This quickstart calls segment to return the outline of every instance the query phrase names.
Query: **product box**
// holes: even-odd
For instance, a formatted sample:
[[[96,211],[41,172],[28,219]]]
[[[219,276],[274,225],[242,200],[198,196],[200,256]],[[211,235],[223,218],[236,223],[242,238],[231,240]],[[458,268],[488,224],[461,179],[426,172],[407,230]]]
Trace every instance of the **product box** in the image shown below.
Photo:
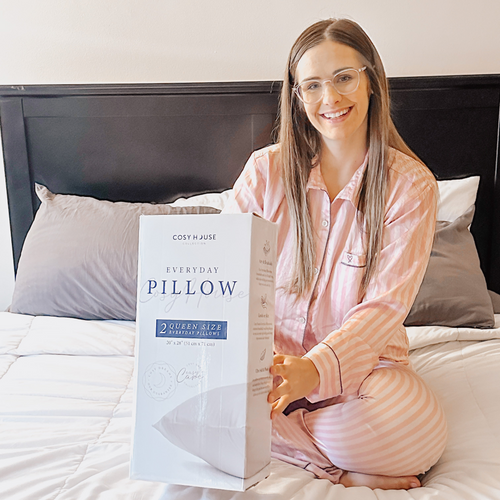
[[[243,491],[269,475],[271,434],[270,405],[266,400],[273,381],[269,371],[273,357],[274,311],[277,225],[251,214],[219,214],[215,215],[163,215],[141,216],[140,228],[136,361],[136,390],[133,439],[130,473],[131,478],[203,487]]]

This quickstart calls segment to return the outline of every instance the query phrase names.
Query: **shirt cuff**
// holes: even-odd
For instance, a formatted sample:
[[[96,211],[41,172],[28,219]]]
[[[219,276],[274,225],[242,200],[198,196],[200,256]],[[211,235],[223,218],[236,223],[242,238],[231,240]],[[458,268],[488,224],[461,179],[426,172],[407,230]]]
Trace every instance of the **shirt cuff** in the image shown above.
[[[316,389],[307,396],[308,400],[313,403],[341,395],[343,393],[342,378],[339,359],[332,347],[322,342],[318,344],[306,354],[304,356],[311,360],[314,364],[319,374],[320,382]]]

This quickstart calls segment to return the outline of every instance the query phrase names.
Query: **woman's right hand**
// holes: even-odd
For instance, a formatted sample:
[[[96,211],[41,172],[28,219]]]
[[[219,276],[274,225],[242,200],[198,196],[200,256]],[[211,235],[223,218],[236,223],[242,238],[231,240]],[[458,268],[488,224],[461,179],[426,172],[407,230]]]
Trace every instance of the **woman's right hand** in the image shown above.
[[[278,354],[273,357],[273,365],[270,369],[270,373],[275,377],[281,377],[281,382],[269,393],[268,402],[272,404],[271,418],[275,418],[278,414],[282,413],[289,404],[308,395],[318,386],[320,381],[319,374],[314,364],[309,358]]]

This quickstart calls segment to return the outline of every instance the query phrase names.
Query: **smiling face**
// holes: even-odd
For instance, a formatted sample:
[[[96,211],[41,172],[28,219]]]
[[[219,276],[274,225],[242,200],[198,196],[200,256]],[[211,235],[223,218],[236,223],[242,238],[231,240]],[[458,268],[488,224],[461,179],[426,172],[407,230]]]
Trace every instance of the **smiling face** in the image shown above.
[[[312,104],[303,104],[308,119],[320,134],[325,145],[333,147],[338,146],[366,147],[368,123],[369,89],[368,78],[365,71],[360,74],[360,83],[358,89],[350,95],[340,95],[332,86],[327,84],[323,97],[319,102]],[[349,46],[328,40],[326,40],[306,51],[297,64],[295,79],[296,83],[302,83],[308,80],[321,80],[331,79],[335,74],[344,69],[350,68],[361,69],[364,65],[358,52]]]

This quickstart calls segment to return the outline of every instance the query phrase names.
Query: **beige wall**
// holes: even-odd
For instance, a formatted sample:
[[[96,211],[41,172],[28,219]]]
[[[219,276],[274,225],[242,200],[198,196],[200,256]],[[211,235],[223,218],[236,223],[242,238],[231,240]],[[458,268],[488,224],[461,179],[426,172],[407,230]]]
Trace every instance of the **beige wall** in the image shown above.
[[[0,0],[0,84],[11,85],[53,83],[82,83],[265,80],[280,79],[289,47],[299,33],[314,21],[332,16],[349,17],[359,22],[373,39],[382,55],[388,74],[392,76],[450,74],[500,73],[500,2],[496,0],[273,0],[103,0]],[[9,304],[13,284],[4,179],[0,174],[0,310]]]
[[[373,39],[382,54],[389,75],[417,75],[479,73],[494,73],[499,71],[500,42],[499,28],[500,2],[496,0],[211,0],[19,0],[12,2],[1,0],[0,5],[0,84],[115,82],[160,82],[280,79],[285,59],[291,44],[301,30],[316,20],[334,16],[348,16],[361,23]]]

